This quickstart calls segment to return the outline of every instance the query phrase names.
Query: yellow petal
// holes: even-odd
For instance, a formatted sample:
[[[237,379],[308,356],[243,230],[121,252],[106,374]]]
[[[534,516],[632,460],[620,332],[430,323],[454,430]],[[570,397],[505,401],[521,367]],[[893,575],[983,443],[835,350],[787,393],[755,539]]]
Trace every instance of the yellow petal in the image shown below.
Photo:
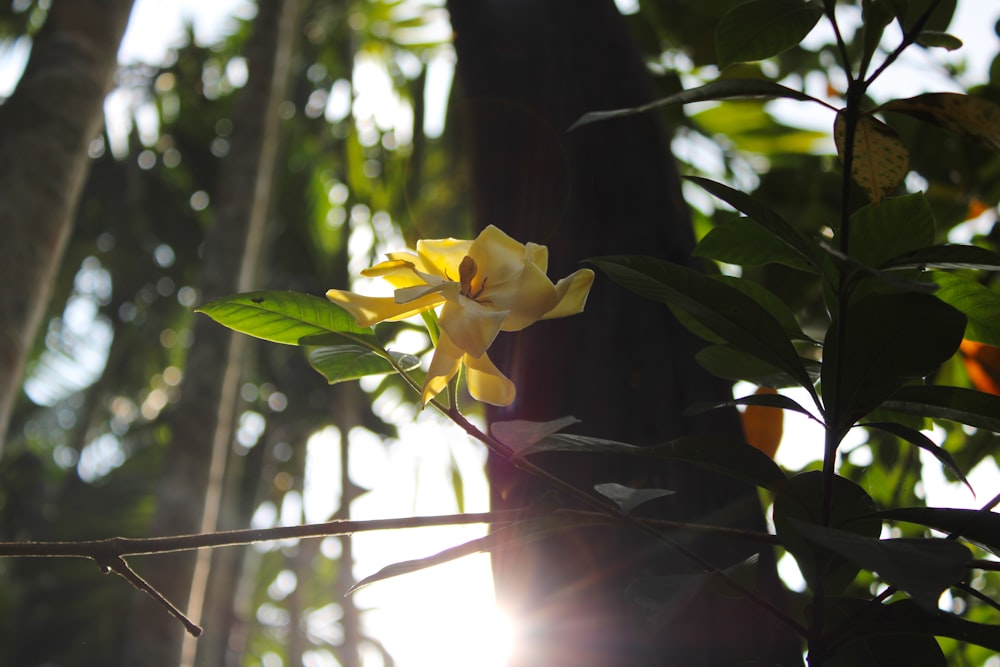
[[[440,297],[441,303],[445,300],[453,300],[458,298],[460,287],[458,283],[440,281],[435,284],[431,284],[421,283],[422,284],[396,289],[394,295],[394,300],[398,303],[408,303],[430,294],[437,293]],[[437,277],[430,277],[437,282]]]
[[[526,264],[518,275],[513,279],[497,284],[488,281],[480,300],[496,309],[510,311],[501,328],[506,331],[518,331],[532,324],[540,319],[558,303],[558,295],[552,283],[542,270],[534,264]]]
[[[397,303],[393,297],[371,297],[360,295],[347,291],[330,289],[325,296],[332,302],[345,309],[354,316],[359,326],[370,326],[386,320],[390,321],[403,319],[438,306],[444,301],[443,297],[436,292],[402,304]]]
[[[450,281],[457,281],[459,276],[458,268],[463,258],[467,255],[472,242],[468,240],[458,240],[449,238],[437,240],[422,240],[417,242],[417,253],[422,261],[424,271]]]
[[[518,242],[499,229],[491,225],[484,229],[472,243],[467,254],[477,263],[479,275],[488,279],[487,287],[491,284],[497,284],[515,278],[523,271],[526,261],[526,249],[524,245]],[[537,250],[532,252],[537,255]]]
[[[382,262],[362,271],[362,275],[369,277],[381,277],[397,288],[407,287],[424,283],[417,273],[419,260],[416,256],[409,253],[391,253],[389,261]]]
[[[547,272],[548,266],[548,250],[546,246],[529,242],[525,244],[525,258],[526,262],[533,264],[539,268],[543,273]]]
[[[503,373],[499,371],[486,354],[476,358],[466,354],[463,359],[467,368],[467,384],[470,394],[477,400],[499,406],[506,406],[512,403],[516,395],[516,390],[514,385]]]
[[[429,401],[446,388],[448,384],[457,373],[460,366],[463,353],[450,339],[446,332],[442,332],[436,348],[423,386],[421,398],[422,406],[426,406]]]
[[[558,303],[541,318],[543,319],[551,319],[569,316],[580,313],[584,308],[594,277],[594,272],[589,269],[581,269],[561,280],[555,285],[555,289],[559,296]]]
[[[458,348],[474,357],[482,356],[493,341],[500,330],[508,311],[498,311],[461,296],[456,300],[448,300],[442,309],[439,318],[439,324]]]

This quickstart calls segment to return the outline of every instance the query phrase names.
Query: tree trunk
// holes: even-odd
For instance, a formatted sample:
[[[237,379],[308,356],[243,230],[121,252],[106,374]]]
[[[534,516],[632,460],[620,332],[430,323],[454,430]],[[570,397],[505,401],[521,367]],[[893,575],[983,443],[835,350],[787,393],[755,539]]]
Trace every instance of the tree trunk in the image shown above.
[[[278,106],[283,101],[294,40],[298,1],[261,0],[247,51],[249,77],[245,88],[240,92],[233,115],[232,147],[222,167],[216,219],[206,236],[200,292],[203,301],[254,288],[261,255],[279,139]],[[222,480],[234,428],[242,357],[249,341],[245,336],[234,336],[207,318],[197,317],[193,328],[194,342],[189,354],[180,399],[170,414],[171,442],[166,452],[151,535],[171,535],[215,531]],[[172,667],[192,662],[193,646],[188,639],[182,657],[183,628],[147,597],[141,596],[131,617],[120,664]],[[149,578],[162,594],[199,622],[211,552],[204,551],[158,556]]]
[[[613,0],[579,0],[571,5],[555,0],[449,0],[458,58],[458,79],[472,172],[472,190],[477,226],[496,224],[522,242],[533,241],[550,246],[550,276],[562,278],[588,257],[620,253],[651,255],[689,264],[693,237],[666,131],[656,115],[648,114],[566,131],[584,112],[641,105],[651,99],[653,85]],[[797,644],[769,616],[747,600],[702,595],[686,603],[677,598],[663,601],[652,614],[639,614],[638,599],[652,594],[642,576],[693,572],[699,568],[662,545],[625,528],[582,530],[566,537],[519,545],[493,556],[498,597],[519,630],[512,667],[633,667],[653,665],[729,665],[752,660],[800,664]],[[731,388],[703,372],[693,359],[699,343],[663,307],[633,296],[598,276],[584,315],[545,323],[500,338],[490,353],[516,384],[519,396],[511,408],[491,411],[490,420],[516,418],[543,421],[572,414],[583,419],[579,432],[645,446],[694,432],[742,435],[735,410],[689,418],[682,411],[696,401],[728,399]],[[582,489],[607,481],[675,490],[676,495],[649,505],[653,516],[763,530],[764,522],[755,489],[688,467],[554,453],[541,462]],[[538,483],[493,458],[489,470],[495,510],[551,501]],[[719,567],[729,567],[758,550],[750,544],[675,537]],[[762,553],[759,584],[765,597],[778,591],[772,553]]]
[[[89,162],[88,145],[99,133],[103,118],[103,102],[112,85],[118,48],[132,7],[132,0],[54,0],[42,29],[35,38],[27,67],[12,96],[0,108],[0,227],[4,235],[0,248],[0,449],[7,430],[13,404],[19,394],[25,363],[44,315],[70,230]]]

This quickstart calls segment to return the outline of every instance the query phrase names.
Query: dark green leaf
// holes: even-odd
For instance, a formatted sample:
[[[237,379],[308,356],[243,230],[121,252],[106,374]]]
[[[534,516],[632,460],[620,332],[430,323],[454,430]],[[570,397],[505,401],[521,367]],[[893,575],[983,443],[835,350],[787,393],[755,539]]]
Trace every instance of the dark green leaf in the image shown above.
[[[914,539],[904,538],[883,540],[861,536],[854,533],[792,519],[797,530],[809,540],[830,550],[866,570],[877,572],[884,581],[906,592],[926,609],[936,609],[938,600],[943,591],[966,576],[971,554],[966,547],[952,540],[925,538]]]
[[[885,403],[886,408],[897,411],[937,419],[945,419],[1000,433],[1000,397],[969,389],[946,386],[906,386],[897,391]]]
[[[817,470],[794,475],[776,493],[773,508],[773,518],[776,532],[783,545],[794,556],[805,579],[813,588],[822,577],[825,582],[827,594],[834,594],[848,585],[855,577],[859,568],[806,537],[799,529],[799,524],[823,525],[824,486],[823,474]],[[830,509],[830,525],[864,537],[877,538],[881,531],[881,521],[870,516],[877,510],[874,500],[857,484],[836,474],[832,482],[833,502]]]
[[[853,303],[847,313],[849,327],[846,334],[841,335],[839,321],[834,320],[826,337],[822,382],[828,414],[837,414],[840,422],[831,426],[844,430],[877,407],[908,380],[930,374],[942,363],[952,356],[960,343],[965,327],[965,316],[931,295],[918,293],[890,294],[871,293]]]
[[[885,0],[885,4],[893,10],[904,30],[908,32],[914,28],[918,21],[922,19],[930,12],[923,26],[923,30],[933,30],[942,31],[946,29],[950,23],[956,8],[957,0]]]
[[[923,193],[917,193],[883,199],[878,206],[870,204],[858,210],[850,218],[851,257],[869,267],[880,267],[890,259],[933,245],[935,238],[935,228],[934,215]]]
[[[790,397],[780,394],[754,394],[722,402],[714,402],[696,403],[686,409],[684,414],[689,415],[699,414],[711,410],[723,407],[741,405],[755,405],[798,412],[812,419],[816,420],[815,416]]]
[[[513,457],[519,459],[538,453],[552,451],[559,451],[636,456],[648,455],[649,449],[621,442],[580,435],[556,433],[536,441],[529,445],[514,450]]]
[[[936,31],[923,31],[917,39],[917,43],[925,47],[932,47],[943,48],[949,51],[960,49],[963,45],[962,40],[948,33]]]
[[[788,98],[804,101],[811,101],[823,104],[819,100],[799,91],[762,79],[721,79],[687,90],[681,91],[662,99],[637,107],[586,113],[568,129],[572,130],[590,123],[635,115],[666,106],[729,99],[780,98]]]
[[[886,510],[878,513],[878,517],[922,525],[959,536],[1000,556],[1000,514],[989,511],[947,508],[909,507]]]
[[[780,323],[758,303],[735,288],[711,279],[692,269],[658,259],[634,256],[600,258],[589,260],[619,284],[641,295],[667,305],[676,311],[682,311],[718,337],[734,347],[753,355],[787,373],[812,392],[812,382]]]
[[[610,482],[597,484],[593,488],[601,495],[611,500],[626,514],[631,514],[635,508],[647,502],[676,493],[670,490],[650,488],[644,488],[638,489],[616,483]]]
[[[801,0],[752,0],[735,7],[724,15],[716,29],[716,47],[719,67],[724,68],[732,63],[759,60],[774,56],[799,44],[815,25],[823,14],[822,6],[817,2],[805,2]]]
[[[851,628],[853,634],[857,636],[879,636],[897,634],[929,634],[946,637],[1000,651],[1000,626],[970,622],[952,614],[936,610],[925,609],[912,600],[902,600],[897,602],[872,608],[863,601],[855,608],[857,613],[864,611],[864,616],[860,618],[862,622]]]
[[[1000,346],[1000,295],[975,280],[959,275],[935,270],[929,275],[940,288],[934,294],[939,299],[965,314],[968,320],[964,337],[971,340],[995,346]]]
[[[761,487],[773,490],[784,484],[787,479],[778,465],[762,452],[739,439],[720,436],[685,436],[654,447],[639,449],[644,453],[648,451],[651,456],[682,460]]]
[[[334,346],[308,347],[307,358],[311,366],[331,384],[356,379],[367,376],[390,373],[396,371],[392,364],[380,354],[365,346],[348,344]],[[404,370],[411,370],[418,367],[420,363],[418,358],[412,355],[396,352],[389,352],[396,364]]]
[[[774,263],[781,264],[803,271],[816,273],[817,269],[786,243],[762,226],[746,218],[719,224],[703,237],[694,250],[692,254],[732,264],[744,266],[753,266]]]
[[[530,447],[567,427],[580,422],[575,417],[567,416],[562,418],[545,422],[536,422],[525,420],[515,420],[495,422],[490,425],[489,430],[494,437],[515,452],[519,452]]]
[[[878,429],[903,439],[932,455],[957,477],[974,493],[973,489],[963,473],[958,467],[952,456],[945,450],[919,431],[898,423],[886,422],[864,422],[861,426]]]
[[[207,315],[224,326],[239,332],[273,342],[298,346],[303,338],[334,333],[345,334],[355,338],[364,337],[374,340],[371,328],[358,326],[352,315],[323,298],[303,293],[275,291],[261,291],[228,296],[205,304],[196,310]]]
[[[744,380],[760,386],[767,386],[777,388],[799,386],[799,382],[783,372],[751,355],[726,345],[709,345],[696,352],[695,359],[700,365],[714,375],[729,380]],[[819,363],[810,359],[800,359],[811,379],[818,380],[821,368]]]
[[[744,214],[784,243],[793,251],[800,256],[805,263],[813,267],[812,272],[819,273],[821,269],[817,248],[789,223],[772,210],[747,195],[724,184],[701,177],[687,176],[686,180],[690,181]]]
[[[963,245],[945,245],[926,246],[893,258],[883,263],[880,268],[887,269],[925,269],[929,268],[944,269],[970,269],[995,271],[1000,270],[1000,254],[977,246]]]
[[[947,667],[948,663],[932,632],[904,631],[897,627],[882,628],[876,623],[884,607],[862,599],[828,598],[825,603],[825,626],[835,631],[847,628],[847,637],[839,637],[833,648],[833,656],[824,662],[824,667],[882,667],[886,665],[899,664],[916,667]],[[916,606],[911,600],[905,600],[908,604]]]

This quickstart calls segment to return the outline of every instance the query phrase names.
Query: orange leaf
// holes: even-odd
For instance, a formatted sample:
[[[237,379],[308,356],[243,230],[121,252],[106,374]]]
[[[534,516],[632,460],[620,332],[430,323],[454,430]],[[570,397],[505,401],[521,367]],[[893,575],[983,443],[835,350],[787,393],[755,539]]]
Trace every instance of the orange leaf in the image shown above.
[[[985,393],[1000,395],[1000,347],[993,346],[965,339],[959,347],[968,376],[976,389]]]
[[[748,443],[766,454],[773,459],[780,443],[783,433],[783,419],[784,411],[780,409],[756,405],[748,405],[742,414],[742,419],[745,437]],[[778,394],[775,389],[768,387],[761,387],[754,393],[759,394]]]

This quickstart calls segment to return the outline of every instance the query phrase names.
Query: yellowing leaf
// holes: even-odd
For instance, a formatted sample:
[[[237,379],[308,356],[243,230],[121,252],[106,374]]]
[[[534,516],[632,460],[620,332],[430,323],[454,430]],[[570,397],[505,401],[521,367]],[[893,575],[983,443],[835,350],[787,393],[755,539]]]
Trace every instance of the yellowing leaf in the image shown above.
[[[882,110],[907,114],[925,122],[933,124],[964,137],[984,144],[996,151],[1000,151],[1000,105],[979,97],[955,93],[929,93],[906,99],[891,101],[882,106]]]
[[[902,181],[908,170],[908,151],[891,128],[877,119],[867,115],[859,118],[853,142],[853,159],[851,171],[852,178],[868,195],[875,206]],[[837,114],[834,131],[834,137],[838,152],[842,160],[844,159],[846,138],[846,123],[843,112]]]

